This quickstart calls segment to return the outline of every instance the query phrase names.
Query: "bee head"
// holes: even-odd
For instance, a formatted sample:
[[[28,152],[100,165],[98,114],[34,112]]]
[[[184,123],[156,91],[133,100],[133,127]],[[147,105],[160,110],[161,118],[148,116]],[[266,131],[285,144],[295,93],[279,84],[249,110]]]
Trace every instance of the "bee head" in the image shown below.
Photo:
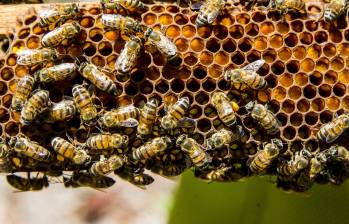
[[[89,156],[85,150],[81,149],[79,149],[76,155],[73,159],[74,163],[79,164],[77,165],[85,164],[89,164],[91,161],[91,156]]]
[[[321,163],[323,163],[323,164],[327,162],[327,159],[325,153],[321,152],[319,153],[315,156],[317,160]]]
[[[245,105],[245,109],[249,112],[251,112],[253,109],[256,103],[253,101],[249,102],[249,103]]]
[[[273,139],[271,140],[272,144],[273,144],[279,148],[279,149],[283,148],[283,144],[281,140],[279,139]]]
[[[153,33],[153,29],[152,28],[148,28],[145,32],[144,34],[145,38],[149,38],[149,36]]]
[[[178,136],[176,141],[176,145],[179,146],[187,139],[187,135],[185,134],[181,134],[183,135]]]
[[[164,129],[168,130],[173,129],[176,127],[177,127],[177,122],[176,120],[171,117],[173,116],[166,115],[165,116],[161,118],[161,125]]]
[[[16,136],[14,136],[10,138],[9,143],[8,143],[11,148],[13,148],[15,145],[17,141],[18,140]]]
[[[307,149],[302,149],[300,152],[300,156],[308,160],[310,159],[312,155],[311,154]]]
[[[79,67],[79,71],[82,73],[84,69],[89,63],[86,61],[81,63],[80,63]]]
[[[212,104],[216,107],[217,107],[217,105],[221,104],[224,99],[226,99],[226,97],[224,93],[222,92],[214,92],[211,99],[212,100]]]

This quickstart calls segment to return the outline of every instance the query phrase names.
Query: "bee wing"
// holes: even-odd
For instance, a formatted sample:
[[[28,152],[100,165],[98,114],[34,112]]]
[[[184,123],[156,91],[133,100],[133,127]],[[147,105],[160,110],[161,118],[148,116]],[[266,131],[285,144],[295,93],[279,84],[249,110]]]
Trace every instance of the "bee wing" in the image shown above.
[[[196,11],[200,10],[200,9],[204,2],[202,1],[198,1],[200,2],[196,2],[190,5],[191,10]]]
[[[33,53],[33,51],[28,49],[22,49],[24,50],[20,50],[16,52],[17,56],[24,56],[29,55]]]
[[[249,64],[244,67],[243,66],[243,70],[254,72],[256,72],[265,64],[265,60],[261,59],[260,59],[258,60],[257,60]]]
[[[47,7],[45,8],[39,12],[39,17],[44,18],[48,16],[54,16],[59,15],[59,12],[54,8],[51,7]]]
[[[214,21],[218,16],[220,12],[218,11],[214,11],[216,12],[209,13],[207,16],[207,22],[211,24],[211,23],[215,22]]]
[[[193,119],[187,117],[183,117],[185,118],[180,119],[177,124],[179,128],[180,127],[185,128],[190,128],[195,126],[196,125],[196,121]]]
[[[139,125],[137,124],[139,124],[137,120],[133,118],[130,118],[126,120],[119,123],[119,126],[126,127],[135,127]]]

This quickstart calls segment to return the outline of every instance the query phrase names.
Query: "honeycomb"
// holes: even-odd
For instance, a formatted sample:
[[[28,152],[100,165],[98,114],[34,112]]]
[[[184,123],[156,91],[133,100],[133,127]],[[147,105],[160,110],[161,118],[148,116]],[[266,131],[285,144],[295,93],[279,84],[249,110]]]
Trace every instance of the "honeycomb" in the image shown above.
[[[330,147],[327,143],[319,144],[316,134],[321,125],[332,120],[336,114],[340,114],[349,109],[348,83],[349,79],[349,28],[347,19],[341,18],[332,24],[290,11],[282,16],[278,11],[255,7],[249,10],[235,2],[228,1],[224,11],[211,26],[196,27],[195,22],[197,14],[188,7],[171,3],[159,3],[149,4],[147,11],[140,13],[133,12],[130,16],[139,20],[144,25],[161,30],[176,44],[183,62],[179,69],[169,67],[162,55],[149,49],[143,51],[136,71],[132,73],[129,80],[118,80],[115,76],[111,76],[122,91],[116,98],[97,90],[96,95],[107,109],[130,104],[141,108],[148,100],[155,97],[161,101],[158,112],[158,116],[163,116],[165,112],[164,106],[184,95],[189,97],[191,105],[187,115],[197,121],[194,129],[178,129],[173,135],[178,136],[180,132],[186,132],[199,143],[203,145],[211,130],[218,130],[224,127],[210,101],[213,92],[222,91],[241,106],[237,113],[238,123],[242,125],[246,133],[245,137],[231,146],[229,163],[233,163],[236,179],[250,175],[246,166],[247,159],[256,154],[258,147],[264,142],[270,142],[270,138],[279,138],[285,143],[280,160],[289,159],[296,152],[306,147],[314,154]],[[12,42],[9,52],[6,57],[0,60],[0,87],[1,105],[0,110],[1,134],[8,138],[16,135],[20,132],[47,147],[52,136],[65,136],[65,131],[78,142],[84,143],[89,134],[99,130],[88,130],[80,125],[80,120],[76,118],[66,123],[19,126],[19,114],[10,110],[11,99],[16,87],[16,80],[28,73],[32,74],[41,67],[16,65],[16,51],[24,47],[32,49],[41,47],[40,39],[47,32],[38,25],[39,18],[36,13],[31,13],[21,20]],[[66,55],[61,62],[72,62],[74,57],[78,57],[84,54],[92,63],[108,70],[114,70],[115,62],[125,43],[118,32],[104,30],[100,22],[101,10],[98,5],[89,4],[83,6],[78,20],[82,28],[75,43],[64,41],[57,48],[60,53]],[[255,91],[237,89],[223,78],[223,72],[229,69],[242,67],[258,59],[267,61],[258,72],[268,82],[268,89]],[[251,99],[267,105],[281,123],[280,132],[272,136],[266,135],[264,131],[255,128],[255,124],[244,107]],[[71,88],[66,88],[67,83],[46,86],[50,89],[50,99],[54,102],[58,102],[66,95],[71,95]],[[221,150],[213,153],[212,167],[226,162],[227,150]],[[125,128],[120,130],[131,137],[131,148],[139,147],[143,141],[135,137],[135,129]],[[174,157],[177,162],[183,164],[183,154],[179,149],[164,153],[168,157]],[[159,173],[158,168],[159,156],[141,166]],[[322,6],[317,4],[307,4],[307,10],[322,14]],[[346,178],[347,173],[335,170],[338,178],[336,182],[341,183]],[[289,189],[295,182],[279,182],[280,187]],[[33,171],[47,171],[47,167],[38,164]],[[159,127],[155,124],[153,136],[161,135]],[[346,146],[344,134],[336,143]],[[17,171],[31,171],[31,167],[24,166]],[[71,81],[75,83],[83,82],[80,76]],[[58,169],[62,169],[60,164],[53,164]],[[72,166],[64,169],[69,170],[77,169]],[[276,173],[272,166],[270,173]]]

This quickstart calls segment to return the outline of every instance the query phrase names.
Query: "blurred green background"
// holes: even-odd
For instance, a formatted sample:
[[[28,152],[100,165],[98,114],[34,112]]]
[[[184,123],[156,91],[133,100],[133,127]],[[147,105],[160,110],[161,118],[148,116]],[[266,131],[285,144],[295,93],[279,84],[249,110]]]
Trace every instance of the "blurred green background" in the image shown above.
[[[276,188],[270,181],[269,177],[257,178],[248,179],[244,181],[235,183],[207,183],[194,179],[191,171],[188,171],[183,177],[172,209],[169,224],[217,223],[221,224],[230,223],[234,223],[245,224],[250,223],[257,224],[271,224],[275,223],[290,224],[314,223],[318,224],[343,223],[349,223],[349,183],[347,182],[341,186],[323,186],[315,185],[307,194],[286,193]]]

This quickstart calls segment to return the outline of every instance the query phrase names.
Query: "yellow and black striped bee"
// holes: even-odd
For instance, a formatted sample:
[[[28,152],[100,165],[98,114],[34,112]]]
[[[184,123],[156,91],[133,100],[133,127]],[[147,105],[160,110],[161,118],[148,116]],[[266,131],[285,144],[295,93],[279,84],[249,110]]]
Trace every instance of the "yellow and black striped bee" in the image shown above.
[[[115,84],[111,78],[105,74],[95,65],[91,63],[86,62],[82,62],[79,68],[79,69],[82,76],[87,79],[95,86],[99,89],[113,95],[117,95],[122,90],[118,90]]]
[[[103,14],[101,17],[101,21],[104,27],[109,30],[109,29],[114,30],[118,30],[123,38],[125,39],[129,39],[129,35],[137,34],[138,33],[142,31],[142,27],[140,23],[132,18],[131,17],[127,17],[117,14]]]
[[[133,151],[132,155],[132,159],[136,161],[149,159],[150,158],[154,157],[157,153],[165,151],[171,144],[172,143],[170,138],[165,136],[166,137],[157,137],[149,141],[143,145]]]
[[[325,153],[326,152],[320,152],[316,154],[315,157],[311,158],[310,162],[310,166],[309,175],[310,180],[312,180],[318,176],[325,168],[327,161],[327,157]]]
[[[47,90],[39,90],[35,92],[34,92],[32,96],[28,99],[23,108],[21,112],[20,122],[24,125],[27,125],[33,122],[49,105],[50,104],[49,93]]]
[[[32,141],[25,137],[15,136],[10,138],[9,145],[14,151],[19,153],[20,154],[31,158],[38,161],[49,161],[51,157],[51,155],[50,151],[45,148],[41,146],[36,142]]]
[[[131,40],[130,40],[126,42],[125,46],[119,55],[116,61],[115,65],[115,69],[118,73],[118,75],[122,80],[126,80],[129,79],[130,75],[135,68],[137,64],[138,58],[140,57],[141,49],[141,40],[137,37],[132,36]]]
[[[286,13],[291,10],[298,12],[305,13],[306,13],[306,6],[304,1],[302,0],[271,0],[269,6],[269,7],[273,7],[277,10],[280,10],[282,14]]]
[[[242,68],[234,69],[227,70],[224,75],[225,80],[230,81],[237,89],[241,89],[241,85],[244,85],[256,90],[259,89],[263,89],[267,87],[267,83],[265,79],[258,74],[257,73],[258,70],[264,65],[265,61],[262,59],[260,59],[249,64]]]
[[[153,28],[149,28],[145,31],[144,35],[147,42],[156,49],[167,58],[167,63],[174,67],[179,67],[182,62],[182,60],[179,55],[176,45],[167,37],[160,31],[152,29]]]
[[[35,79],[30,75],[26,75],[18,81],[16,88],[16,90],[12,98],[11,109],[15,110],[16,111],[21,111],[21,110],[26,102],[33,89],[35,83]]]
[[[19,192],[28,191],[38,191],[43,189],[44,188],[49,186],[49,181],[47,177],[45,176],[41,177],[37,177],[31,178],[29,173],[28,172],[28,177],[26,178],[13,174],[10,174],[6,176],[7,181],[12,187],[16,188]]]
[[[341,136],[343,132],[349,128],[349,113],[345,113],[333,119],[333,120],[321,126],[317,134],[317,136],[318,140],[323,141],[328,143],[332,143],[334,141],[340,136]]]
[[[63,40],[67,39],[71,39],[79,33],[81,29],[80,25],[76,22],[71,22],[73,23],[67,23],[51,31],[43,36],[41,42],[43,47],[54,47],[59,45]]]
[[[52,123],[60,121],[67,121],[71,119],[75,116],[76,112],[76,107],[74,101],[69,99],[65,99],[57,103],[52,103],[52,104],[44,113],[43,118],[44,116],[44,121],[48,123]]]
[[[64,177],[64,183],[65,187],[75,187],[73,188],[80,187],[90,187],[96,189],[101,189],[108,188],[114,185],[115,184],[115,180],[110,177],[106,176],[96,176],[86,172],[74,172],[72,176],[70,178],[66,177]]]
[[[210,163],[212,159],[211,158],[205,151],[200,144],[193,139],[184,134],[183,134],[178,137],[176,142],[177,146],[180,146],[181,150],[187,153],[193,165],[200,168],[205,167]]]
[[[224,0],[206,0],[206,1],[202,3],[202,2],[195,3],[190,7],[194,10],[200,10],[195,22],[198,27],[212,24],[224,8],[226,1]]]
[[[249,163],[249,167],[250,169],[253,173],[260,174],[264,173],[271,164],[275,158],[276,159],[278,157],[283,146],[282,140],[278,139],[273,139],[272,138],[271,143],[264,143],[263,148],[263,149],[257,152],[256,156],[253,157],[251,161],[247,162]]]
[[[39,14],[40,19],[39,24],[42,27],[59,22],[64,21],[70,18],[76,17],[79,12],[79,9],[78,4],[74,3],[70,3],[68,4],[59,4],[55,5],[52,7],[42,10]]]
[[[80,118],[82,122],[87,124],[88,125],[92,125],[97,119],[98,114],[97,109],[93,102],[89,92],[88,91],[83,85],[74,85],[72,89],[72,92],[75,104],[80,113]]]
[[[20,65],[26,65],[30,66],[36,64],[40,64],[45,62],[57,60],[59,56],[58,52],[54,49],[50,48],[43,48],[39,49],[25,49],[18,52],[17,53],[17,64]]]
[[[331,146],[327,151],[326,149],[326,153],[329,157],[332,160],[347,163],[345,164],[349,164],[349,152],[345,147],[337,145],[333,145],[335,146]]]
[[[146,136],[150,134],[152,130],[152,126],[154,125],[156,119],[156,115],[157,109],[159,102],[154,98],[150,100],[142,107],[144,108],[140,109],[140,113],[139,124],[137,128],[137,134],[141,136]]]
[[[330,0],[328,4],[325,6],[324,11],[323,17],[326,22],[332,22],[337,19],[339,18],[339,16],[346,12],[347,16],[349,12],[348,9],[348,1],[344,0]]]
[[[283,176],[286,177],[292,177],[294,176],[302,170],[303,170],[309,165],[309,161],[311,157],[311,153],[307,150],[305,149],[300,150],[302,151],[297,151],[294,158],[291,160],[287,162],[282,164],[277,168],[277,172]]]
[[[224,146],[228,146],[234,141],[241,139],[241,137],[245,135],[245,134],[242,127],[239,125],[237,125],[237,126],[233,128],[233,130],[224,129],[224,128],[218,131],[215,131],[207,140],[206,145],[208,150],[214,149],[218,149],[224,147]]]
[[[214,92],[211,98],[211,102],[212,104],[216,109],[219,117],[225,125],[229,127],[233,127],[236,123],[236,117],[234,107],[235,109],[235,102],[231,102],[224,92]]]
[[[116,9],[118,10],[122,8],[131,11],[142,10],[148,7],[140,0],[101,0],[100,2],[103,9]]]
[[[223,165],[222,166],[217,168],[211,169],[207,171],[203,171],[200,169],[195,169],[195,177],[196,177],[202,180],[206,180],[212,182],[229,182],[233,181],[232,176],[231,178],[232,167]]]
[[[99,126],[104,129],[113,128],[120,126],[127,127],[134,127],[138,125],[138,121],[137,120],[139,116],[139,109],[133,105],[126,105],[128,106],[123,106],[117,109],[114,109],[105,113],[98,121]]]
[[[10,161],[9,157],[13,150],[7,145],[6,140],[2,137],[0,137],[0,173],[3,172],[10,172],[12,169],[10,162]]]
[[[107,175],[112,172],[122,167],[124,162],[122,158],[120,156],[116,155],[112,155],[107,159],[103,157],[98,161],[92,164],[91,169],[90,167],[89,172],[93,175],[97,176],[99,175],[103,176]]]
[[[129,142],[129,139],[127,135],[121,135],[116,133],[114,134],[109,134],[106,133],[102,134],[97,134],[90,137],[86,140],[86,146],[91,149],[100,150],[112,150],[127,146]]]
[[[246,110],[250,112],[251,116],[260,126],[266,130],[268,134],[275,134],[280,131],[280,123],[272,112],[268,110],[265,106],[252,101],[249,103],[245,105]]]
[[[128,167],[124,167],[124,168],[119,171],[118,169],[115,173],[115,174],[119,176],[122,179],[140,188],[145,190],[147,185],[149,185],[154,182],[154,181],[153,177],[147,174],[145,174],[143,169],[136,169]]]
[[[61,64],[46,68],[44,68],[34,74],[36,81],[44,83],[49,83],[53,82],[62,81],[71,78],[74,74],[77,68],[77,66],[73,63],[63,63]]]
[[[190,102],[188,97],[181,97],[177,102],[172,105],[170,105],[166,108],[167,114],[161,118],[161,125],[165,130],[169,130],[174,129],[177,127],[191,127],[195,126],[195,121],[192,119],[184,116],[190,105]]]
[[[77,147],[68,141],[60,137],[56,137],[51,140],[51,145],[55,152],[59,155],[65,158],[70,160],[75,164],[79,165],[86,164],[90,163],[91,159],[91,158],[87,153],[87,152],[80,147]]]

